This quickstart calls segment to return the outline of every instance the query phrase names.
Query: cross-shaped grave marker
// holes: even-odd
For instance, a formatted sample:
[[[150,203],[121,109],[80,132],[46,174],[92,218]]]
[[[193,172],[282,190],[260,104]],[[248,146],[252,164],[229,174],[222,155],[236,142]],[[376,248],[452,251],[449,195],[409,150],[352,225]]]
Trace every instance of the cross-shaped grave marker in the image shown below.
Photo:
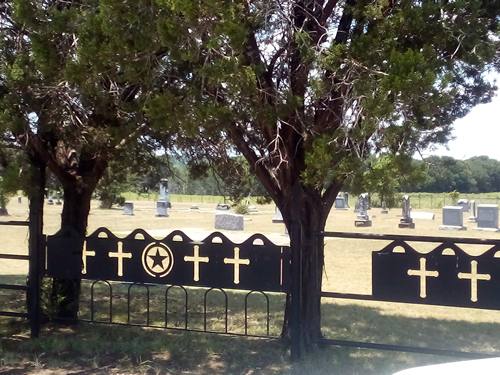
[[[194,252],[193,256],[184,256],[184,261],[187,262],[193,262],[193,268],[194,266],[193,273],[194,275],[193,280],[195,281],[199,281],[199,277],[200,267],[199,268],[200,263],[209,263],[209,257],[200,257],[199,252],[199,246],[195,245],[193,250]]]
[[[420,264],[420,269],[416,270],[410,269],[406,272],[410,276],[419,276],[420,278],[420,296],[421,298],[425,298],[427,297],[426,290],[426,281],[427,277],[438,277],[440,272],[436,271],[428,271],[426,268],[426,258],[421,257],[419,262]]]
[[[123,276],[123,260],[124,258],[131,259],[132,257],[132,253],[124,253],[123,250],[123,243],[120,241],[118,241],[117,246],[117,252],[108,252],[108,256],[111,258],[117,258],[118,276]]]
[[[86,274],[87,272],[87,257],[93,257],[96,255],[95,251],[88,251],[87,248],[87,241],[84,241],[83,249],[82,254],[82,259],[83,265],[82,274]]]
[[[240,265],[249,265],[251,260],[247,259],[240,259],[239,256],[240,249],[236,246],[234,249],[234,258],[224,258],[224,264],[233,264],[234,266],[234,282],[235,284],[239,284],[240,280]]]
[[[477,267],[478,263],[476,260],[471,260],[471,273],[464,273],[462,272],[458,273],[458,279],[465,279],[470,280],[471,286],[471,302],[478,302],[478,294],[477,292],[478,280],[484,280],[488,281],[492,279],[490,274],[482,274],[478,273]]]

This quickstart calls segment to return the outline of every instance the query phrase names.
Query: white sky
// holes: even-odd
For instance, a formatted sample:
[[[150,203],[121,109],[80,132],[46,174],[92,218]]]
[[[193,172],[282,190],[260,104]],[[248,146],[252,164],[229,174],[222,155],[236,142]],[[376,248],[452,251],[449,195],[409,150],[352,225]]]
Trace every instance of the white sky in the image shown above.
[[[433,151],[429,151],[422,153],[425,157],[433,155],[444,156],[450,156],[457,159],[466,159],[475,156],[485,155],[489,157],[500,161],[500,90],[497,90],[497,94],[490,103],[485,104],[481,104],[473,108],[468,115],[456,121],[453,126],[454,128],[452,135],[456,138],[449,142],[446,146],[442,146]],[[500,74],[496,74],[492,76],[497,82],[498,86],[500,83]]]

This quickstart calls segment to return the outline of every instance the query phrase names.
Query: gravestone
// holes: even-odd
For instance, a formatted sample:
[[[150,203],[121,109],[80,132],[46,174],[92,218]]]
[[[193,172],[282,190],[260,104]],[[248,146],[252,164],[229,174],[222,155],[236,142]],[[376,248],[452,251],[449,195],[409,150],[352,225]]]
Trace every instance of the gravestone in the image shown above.
[[[55,204],[58,205],[62,205],[62,202],[60,198],[57,198]]]
[[[251,213],[257,213],[258,211],[257,207],[253,205],[249,205],[248,208],[248,212]]]
[[[346,203],[345,198],[342,196],[337,196],[335,202],[335,209],[343,210],[347,210],[348,208],[347,204]]]
[[[475,200],[471,200],[470,203],[470,215],[468,219],[469,222],[476,222],[477,220],[477,206]]]
[[[388,214],[389,210],[388,212],[387,206],[385,201],[382,201],[382,208],[381,213],[384,214]]]
[[[457,202],[457,206],[461,206],[463,211],[464,212],[468,212],[470,209],[470,204],[468,200],[466,199],[459,199]]]
[[[164,178],[160,179],[159,200],[157,201],[156,210],[156,216],[161,217],[168,217],[168,210],[171,206],[169,201],[168,184],[168,180]]]
[[[53,197],[49,196],[49,198],[47,200],[47,204],[50,205],[54,205],[54,202]]]
[[[284,221],[281,212],[278,207],[275,207],[275,213],[272,219],[272,222],[275,223],[284,223]]]
[[[414,211],[412,210],[410,214],[412,219],[432,220],[434,220],[435,216],[436,215],[432,212],[420,211]]]
[[[438,226],[440,230],[464,230],[467,228],[463,224],[463,213],[462,206],[444,206],[443,209],[443,218],[442,225]]]
[[[410,198],[408,195],[404,195],[402,201],[402,217],[400,220],[398,227],[401,228],[409,228],[413,229],[415,228],[415,224],[412,219],[411,216],[411,211]]]
[[[346,192],[344,192],[343,195],[345,202],[347,208],[349,208],[349,194]]]
[[[192,204],[190,208],[192,210],[199,210],[199,206],[196,204]]]
[[[243,215],[236,214],[230,213],[215,213],[215,229],[230,230],[244,230],[244,219]]]
[[[134,215],[134,206],[133,202],[125,202],[123,206],[123,213],[124,215],[128,215],[130,216]]]
[[[168,217],[168,202],[159,200],[161,201],[159,201],[156,202],[156,208],[157,216],[162,217]]]
[[[478,204],[477,207],[477,230],[497,231],[499,230],[498,225],[498,205],[492,204]]]
[[[225,211],[230,210],[230,205],[225,203],[218,203],[216,207],[216,211],[217,210]]]
[[[372,222],[367,212],[369,206],[368,199],[368,193],[364,193],[359,196],[358,200],[359,206],[359,211],[356,218],[354,223],[356,227],[359,226],[371,226]]]

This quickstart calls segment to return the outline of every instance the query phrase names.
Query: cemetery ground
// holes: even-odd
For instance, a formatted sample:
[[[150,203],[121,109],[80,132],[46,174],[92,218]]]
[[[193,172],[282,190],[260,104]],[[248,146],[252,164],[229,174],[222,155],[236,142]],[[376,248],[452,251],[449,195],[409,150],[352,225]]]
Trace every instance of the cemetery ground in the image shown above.
[[[420,365],[457,360],[456,358],[382,351],[327,347],[295,364],[290,363],[287,351],[280,341],[179,331],[82,323],[75,327],[60,327],[50,324],[44,326],[39,339],[29,340],[29,328],[26,322],[2,318],[0,322],[0,373],[57,373],[103,373],[194,373],[277,374],[281,373],[312,374],[389,374],[400,369]],[[500,312],[495,311],[362,301],[324,299],[323,304],[323,330],[326,337],[332,338],[479,352],[500,352]],[[142,228],[159,238],[176,229],[184,230],[192,239],[202,239],[214,230],[215,203],[200,203],[197,209],[191,209],[192,203],[174,203],[167,218],[155,218],[154,201],[135,201],[134,216],[124,216],[121,209],[101,210],[95,201],[89,219],[89,234],[102,225],[121,237],[136,228]],[[371,252],[382,249],[388,241],[327,238],[323,291],[365,294],[371,294]],[[326,229],[332,231],[460,237],[500,238],[500,233],[473,231],[474,223],[466,223],[468,231],[440,231],[441,210],[434,210],[435,220],[415,220],[416,229],[398,229],[400,209],[392,209],[384,216],[377,207],[369,211],[374,225],[368,228],[354,227],[354,210],[332,210]],[[275,206],[257,206],[258,212],[246,215],[245,232],[223,232],[237,243],[253,233],[265,233],[276,243],[287,243],[283,224],[271,224]],[[27,253],[27,229],[20,227],[0,227],[2,253]],[[26,262],[9,260],[0,262],[0,282],[24,283],[27,267]],[[243,332],[243,305],[236,302],[239,291],[229,294],[229,331]],[[255,333],[263,332],[263,300],[252,296],[249,306],[249,331]],[[270,301],[271,318],[270,333],[279,334],[283,317],[283,295],[271,294]],[[215,294],[209,303],[208,326],[215,331],[223,331],[223,314],[216,304],[223,297]],[[59,227],[61,206],[45,205],[45,234],[53,234]],[[194,294],[189,303],[192,328],[202,327],[202,290]],[[24,295],[15,291],[7,291],[0,295],[2,310],[23,309]],[[163,288],[151,295],[151,322],[161,321]],[[9,203],[10,221],[27,219],[27,206],[25,198],[21,205],[14,200]],[[144,300],[139,294],[132,302],[132,321],[143,322]],[[106,320],[105,291],[97,289],[96,319]],[[126,291],[116,287],[117,321],[124,321],[126,304],[122,297]],[[89,285],[84,283],[81,310],[82,317],[89,316]],[[183,326],[179,309],[172,311],[172,326]],[[479,245],[461,246],[464,250],[476,254],[488,249]],[[420,251],[430,251],[435,244],[413,244]]]

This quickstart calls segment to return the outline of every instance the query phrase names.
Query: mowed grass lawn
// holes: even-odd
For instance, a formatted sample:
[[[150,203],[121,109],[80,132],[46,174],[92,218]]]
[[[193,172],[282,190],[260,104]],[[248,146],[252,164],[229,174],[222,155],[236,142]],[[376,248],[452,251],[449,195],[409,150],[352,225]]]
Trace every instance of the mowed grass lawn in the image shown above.
[[[295,364],[290,363],[286,346],[278,340],[257,339],[146,328],[85,324],[70,328],[45,325],[39,340],[30,340],[26,322],[2,318],[0,322],[0,374],[49,373],[63,374],[70,373],[131,373],[262,374],[296,373],[302,374],[390,374],[399,369],[457,359],[426,355],[332,347],[325,348]],[[500,312],[494,311],[344,300],[323,300],[323,329],[326,337],[489,353],[500,352]],[[137,227],[163,234],[178,228],[201,239],[213,229],[215,203],[199,203],[199,210],[190,210],[192,203],[175,203],[168,218],[155,218],[154,201],[135,201],[135,216],[124,216],[120,209],[102,210],[97,208],[98,202],[94,202],[89,221],[89,233],[103,225],[121,236]],[[388,242],[344,239],[326,239],[325,291],[371,294],[371,253],[380,249]],[[369,228],[355,228],[353,210],[343,211],[333,210],[327,224],[327,230],[352,232],[500,238],[500,234],[474,231],[472,223],[466,232],[440,231],[441,213],[435,209],[435,221],[417,220],[415,230],[397,228],[400,210],[391,210],[388,215],[380,214],[380,209],[372,209],[373,226]],[[275,241],[287,242],[283,224],[273,224],[274,205],[258,206],[258,212],[246,216],[245,233],[237,232],[227,234],[236,241],[256,232],[267,234]],[[27,229],[18,227],[0,227],[2,243],[0,252],[27,253]],[[0,260],[0,282],[24,282],[28,266],[20,261]],[[52,234],[59,228],[61,206],[45,206],[45,234]],[[25,298],[17,292],[3,292],[0,296],[1,309],[22,310]],[[272,317],[271,332],[278,333],[282,317],[283,297],[271,296]],[[27,205],[24,199],[22,205],[13,200],[9,205],[10,220],[22,220],[27,218]],[[230,308],[229,326],[231,330],[242,330],[242,306]],[[214,313],[208,322],[218,331],[221,327],[221,315]],[[487,249],[480,246],[464,246],[465,250],[475,254]],[[414,244],[421,251],[430,251],[434,244]],[[88,305],[83,297],[82,314],[88,314]],[[255,324],[262,323],[261,315],[256,314]],[[133,305],[140,309],[142,304],[139,298]]]

